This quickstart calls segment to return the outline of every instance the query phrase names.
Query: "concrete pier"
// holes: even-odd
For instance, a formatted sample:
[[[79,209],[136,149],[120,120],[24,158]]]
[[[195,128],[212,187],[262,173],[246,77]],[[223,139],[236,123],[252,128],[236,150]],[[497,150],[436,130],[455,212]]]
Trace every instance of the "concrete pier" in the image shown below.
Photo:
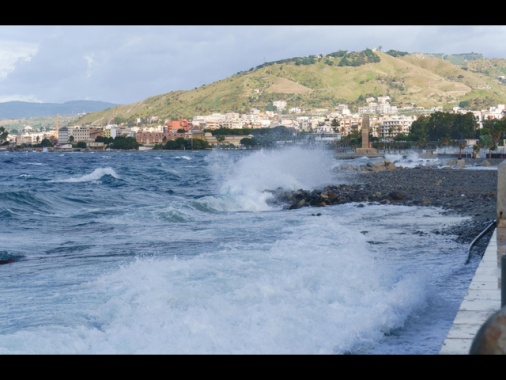
[[[501,277],[502,267],[502,256],[506,254],[506,161],[502,161],[498,166],[497,205],[497,212],[496,227],[461,305],[451,328],[438,354],[447,355],[469,355],[473,341],[482,326],[497,312],[502,309],[502,281]]]
[[[485,253],[478,267],[462,303],[461,304],[451,328],[438,354],[465,355],[469,354],[472,343],[477,333],[481,327],[487,320],[493,314],[501,308],[501,290],[498,280],[500,276],[500,268],[497,262],[497,227],[493,233]]]

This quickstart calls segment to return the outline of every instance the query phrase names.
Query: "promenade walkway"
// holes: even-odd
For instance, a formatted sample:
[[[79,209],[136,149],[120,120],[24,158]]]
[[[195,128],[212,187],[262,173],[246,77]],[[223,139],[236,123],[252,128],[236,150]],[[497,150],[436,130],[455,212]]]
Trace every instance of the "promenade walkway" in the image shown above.
[[[500,253],[498,250],[497,227],[494,231],[487,248],[458,311],[452,326],[440,350],[439,354],[444,355],[468,355],[474,338],[481,327],[485,323],[489,317],[501,308],[501,294],[499,257]]]
[[[497,216],[495,229],[462,303],[461,304],[453,324],[438,354],[469,354],[473,341],[480,329],[494,313],[502,309],[502,292],[503,287],[501,278],[502,266],[502,256],[506,254],[506,159],[498,165],[497,204]],[[497,336],[496,342],[504,351],[504,336]],[[485,335],[480,332],[481,339]]]

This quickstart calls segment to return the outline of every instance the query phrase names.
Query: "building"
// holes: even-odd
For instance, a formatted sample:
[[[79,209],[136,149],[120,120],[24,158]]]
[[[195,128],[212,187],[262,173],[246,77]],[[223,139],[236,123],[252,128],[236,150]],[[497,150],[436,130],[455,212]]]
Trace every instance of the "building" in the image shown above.
[[[137,142],[143,145],[148,146],[153,146],[157,144],[164,144],[169,139],[167,133],[157,132],[142,131],[135,133],[134,136]]]
[[[69,142],[69,131],[68,127],[65,126],[58,129],[58,145],[62,145],[70,143]]]
[[[166,124],[166,130],[169,131],[176,131],[182,129],[186,130],[184,131],[189,131],[191,128],[191,123],[187,121],[189,120],[183,119],[179,120],[175,120],[169,121]]]
[[[71,135],[73,137],[73,141],[74,143],[81,142],[85,142],[87,143],[91,141],[90,134],[90,128],[86,127],[78,126],[72,126],[74,127],[69,127],[69,140]]]
[[[381,119],[379,126],[379,138],[392,138],[400,134],[408,135],[410,131],[412,123],[416,120],[416,116],[389,116]]]

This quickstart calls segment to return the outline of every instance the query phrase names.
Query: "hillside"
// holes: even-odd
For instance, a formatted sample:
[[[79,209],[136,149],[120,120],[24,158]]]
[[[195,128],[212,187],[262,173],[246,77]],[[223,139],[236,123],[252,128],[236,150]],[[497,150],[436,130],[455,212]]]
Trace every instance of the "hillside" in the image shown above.
[[[272,101],[285,100],[289,108],[298,107],[306,111],[318,108],[332,109],[342,103],[347,103],[354,112],[358,106],[365,105],[365,97],[390,96],[390,103],[400,108],[412,104],[427,108],[440,105],[446,111],[464,101],[470,102],[469,108],[478,110],[506,102],[506,85],[498,78],[506,72],[506,60],[500,59],[487,60],[474,53],[454,56],[413,53],[394,54],[378,51],[367,50],[363,52],[336,52],[323,57],[312,56],[303,58],[293,58],[265,64],[189,91],[176,91],[151,97],[143,101],[88,114],[77,120],[75,124],[87,125],[91,124],[104,125],[113,120],[132,122],[139,118],[145,119],[154,116],[165,119],[191,118],[216,112],[229,112],[248,113],[252,107],[262,110],[272,109]]]

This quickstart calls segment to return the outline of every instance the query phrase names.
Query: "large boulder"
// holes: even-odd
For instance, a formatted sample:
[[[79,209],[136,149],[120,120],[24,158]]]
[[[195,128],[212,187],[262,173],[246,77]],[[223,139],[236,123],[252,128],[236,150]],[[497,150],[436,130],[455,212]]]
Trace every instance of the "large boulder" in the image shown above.
[[[392,170],[397,168],[391,161],[387,160],[385,160],[385,161],[373,163],[368,163],[363,166],[363,170],[375,172],[387,170]]]

